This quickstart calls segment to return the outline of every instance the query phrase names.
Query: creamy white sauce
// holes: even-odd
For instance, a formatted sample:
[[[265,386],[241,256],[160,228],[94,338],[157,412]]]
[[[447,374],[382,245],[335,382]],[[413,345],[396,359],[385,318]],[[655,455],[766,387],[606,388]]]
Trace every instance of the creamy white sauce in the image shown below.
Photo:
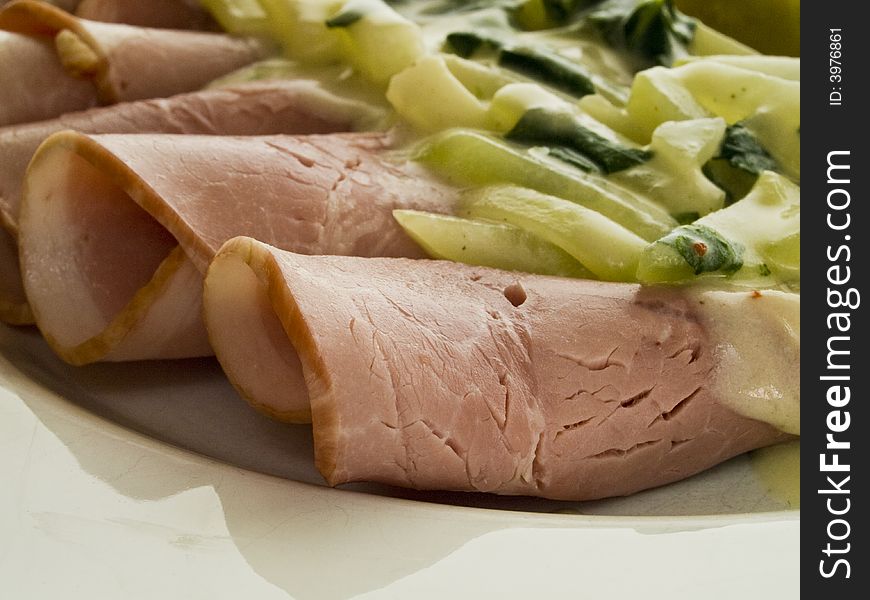
[[[769,290],[760,292],[709,291],[698,292],[698,308],[703,322],[710,336],[716,365],[713,376],[713,390],[719,400],[733,410],[745,416],[766,422],[787,433],[800,435],[800,294]]]

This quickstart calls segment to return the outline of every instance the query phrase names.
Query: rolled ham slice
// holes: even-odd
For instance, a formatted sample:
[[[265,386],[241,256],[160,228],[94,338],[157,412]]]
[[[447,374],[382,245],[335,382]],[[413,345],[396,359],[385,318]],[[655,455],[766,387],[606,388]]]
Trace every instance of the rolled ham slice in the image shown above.
[[[145,28],[113,23],[101,23],[78,18],[48,4],[31,0],[17,0],[0,9],[0,82],[0,126],[47,119],[100,104],[168,96],[197,89],[216,78],[266,56],[270,50],[262,41],[212,33]]]
[[[72,12],[76,10],[77,7],[80,2],[79,0],[41,0],[47,3],[58,7],[68,12]],[[0,8],[7,4],[8,4],[14,0],[0,0]]]
[[[27,165],[40,143],[53,133],[71,128],[86,133],[135,133],[158,132],[172,133],[242,135],[327,133],[367,128],[382,117],[379,111],[363,103],[343,98],[324,90],[313,80],[255,82],[218,89],[198,91],[163,99],[142,100],[67,114],[52,120],[0,128],[0,231],[0,320],[15,324],[33,323],[33,318],[25,297],[18,266],[17,237],[21,186]]]
[[[204,316],[217,357],[238,389],[259,406],[302,420],[308,411],[313,423],[316,465],[330,485],[364,480],[414,488],[475,491],[576,500],[622,495],[684,478],[745,451],[789,438],[781,428],[743,413],[733,401],[734,388],[721,385],[719,353],[733,346],[712,334],[704,302],[720,298],[681,290],[526,275],[438,261],[314,256],[300,256],[245,238],[229,241],[215,258],[205,279]],[[771,344],[782,345],[780,367],[786,387],[799,375],[799,348],[788,342],[790,331],[774,320],[769,330]],[[735,311],[752,316],[768,305],[751,294],[735,293]]]
[[[24,286],[38,327],[59,356],[72,363],[194,356],[211,353],[200,315],[202,275],[220,244],[237,235],[252,236],[301,253],[356,254],[366,256],[421,256],[421,252],[393,220],[391,210],[403,206],[443,212],[451,209],[455,192],[418,174],[403,163],[388,160],[389,137],[379,134],[240,137],[180,135],[89,135],[63,131],[50,137],[35,154],[25,178],[19,230],[19,248]]]
[[[195,0],[81,0],[75,9],[76,15],[89,20],[126,24],[146,27],[180,29],[216,29],[216,24],[207,12],[201,8]]]

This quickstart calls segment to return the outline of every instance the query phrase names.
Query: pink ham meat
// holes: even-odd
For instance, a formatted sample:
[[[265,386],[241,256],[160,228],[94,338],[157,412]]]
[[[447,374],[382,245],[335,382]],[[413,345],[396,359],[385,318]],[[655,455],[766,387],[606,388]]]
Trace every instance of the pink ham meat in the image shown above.
[[[216,78],[265,56],[270,50],[260,41],[214,33],[143,28],[119,24],[101,23],[80,19],[50,5],[30,0],[17,0],[0,9],[0,117],[0,126],[47,119],[100,104],[168,96],[197,89]]]
[[[684,478],[740,453],[787,438],[773,426],[741,416],[724,405],[709,387],[714,361],[707,333],[695,314],[697,303],[678,290],[527,275],[436,261],[299,256],[242,237],[226,244],[207,271],[204,296],[205,318],[218,359],[244,396],[269,385],[282,398],[256,397],[253,402],[288,411],[295,405],[300,421],[310,404],[317,467],[330,485],[363,480],[422,489],[444,489],[584,500],[631,493]]]
[[[82,0],[74,11],[76,15],[89,20],[127,24],[146,27],[181,29],[215,29],[216,25],[207,12],[203,10],[195,0]]]
[[[24,287],[38,327],[60,356],[71,363],[181,357],[212,354],[201,319],[202,274],[220,245],[236,235],[248,235],[300,253],[326,253],[371,256],[421,256],[421,252],[395,222],[390,211],[401,206],[444,212],[452,207],[454,192],[410,170],[411,166],[387,160],[388,138],[381,134],[239,137],[180,135],[90,135],[62,131],[48,138],[36,153],[26,175],[20,216],[19,247]]]
[[[79,0],[42,0],[50,4],[56,6],[66,11],[71,12],[75,11],[79,3]],[[14,0],[0,0],[0,8],[9,3]]]
[[[325,91],[313,80],[254,82],[222,89],[198,91],[163,99],[142,100],[67,114],[52,120],[0,128],[0,222],[4,226],[0,231],[0,320],[15,324],[33,323],[21,283],[16,246],[21,185],[26,167],[39,144],[51,134],[68,128],[88,133],[139,133],[150,132],[240,135],[328,133],[366,128],[379,118],[377,110],[358,102],[345,99]]]

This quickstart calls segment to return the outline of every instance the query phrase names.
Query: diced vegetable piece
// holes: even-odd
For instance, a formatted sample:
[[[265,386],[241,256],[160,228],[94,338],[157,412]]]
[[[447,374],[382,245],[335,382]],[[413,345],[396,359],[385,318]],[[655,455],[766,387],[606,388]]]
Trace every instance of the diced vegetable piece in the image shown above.
[[[649,161],[616,174],[615,179],[655,200],[675,215],[693,214],[701,216],[722,208],[727,194],[704,175],[702,168],[718,151],[726,130],[725,121],[720,118],[685,121],[673,121],[662,124],[655,132],[650,147],[653,156]]]
[[[637,76],[628,105],[628,111],[636,121],[641,120],[646,125],[669,120],[684,120],[677,114],[671,114],[659,103],[657,113],[643,118],[638,116],[649,111],[649,106],[644,106],[647,86],[650,93],[657,91],[659,96],[670,90],[681,89],[692,98],[679,106],[681,111],[688,113],[699,109],[707,114],[723,117],[729,125],[739,122],[748,130],[752,132],[780,166],[783,173],[795,180],[800,179],[800,82],[767,75],[758,71],[738,67],[712,60],[706,61],[698,60],[673,69],[650,69]],[[645,87],[635,89],[639,84]]]
[[[560,248],[518,227],[512,225],[409,210],[396,210],[393,214],[403,228],[431,257],[469,264],[525,272],[579,278],[594,278],[593,274],[570,255]]]
[[[512,130],[528,111],[535,109],[544,109],[556,112],[572,111],[573,107],[569,102],[534,83],[510,83],[500,88],[493,94],[488,111],[488,120],[490,129],[505,134]]]
[[[690,274],[697,275],[716,272],[722,275],[731,275],[743,267],[743,246],[733,242],[709,227],[696,223],[680,227],[655,243],[653,251],[649,253],[649,259],[654,260],[656,269],[667,269],[679,279],[688,279]],[[642,261],[641,271],[648,269],[647,263]],[[639,274],[639,278],[644,279],[645,275]]]
[[[600,278],[615,281],[634,281],[640,254],[646,245],[645,241],[631,232],[597,212],[563,199],[539,193],[533,190],[511,186],[496,186],[469,193],[461,204],[459,213],[464,216],[502,221],[519,227],[563,249]]]
[[[775,77],[793,81],[800,81],[800,59],[791,57],[751,54],[749,55],[726,55],[690,56],[676,61],[675,66],[680,66],[691,62],[706,61],[711,61],[761,73]]]
[[[327,27],[338,32],[343,43],[345,58],[357,69],[373,82],[385,85],[392,76],[413,64],[425,52],[421,28],[418,25],[400,15],[381,0],[348,0],[342,6],[326,23]]]
[[[733,55],[737,56],[750,55],[757,55],[757,51],[751,47],[708,26],[702,22],[698,22],[696,28],[695,35],[693,40],[689,47],[690,52],[694,55],[701,57],[712,55]],[[688,57],[684,57],[674,62],[676,63]]]
[[[661,207],[641,196],[600,176],[585,174],[528,150],[514,147],[504,142],[477,132],[462,130],[452,130],[436,136],[424,143],[418,154],[418,159],[458,185],[479,185],[511,183],[569,200],[600,213],[646,240],[652,241],[661,237],[679,224]]]
[[[421,59],[412,66],[394,76],[391,80],[386,94],[387,98],[400,115],[414,126],[424,131],[437,131],[456,126],[479,128],[484,128],[488,109],[450,70],[443,56],[429,56]]]
[[[581,106],[614,128],[640,142],[650,139],[653,131],[663,122],[686,120],[715,116],[723,117],[730,126],[738,122],[753,134],[774,159],[783,173],[796,182],[800,180],[800,82],[767,74],[755,68],[747,68],[713,58],[708,60],[695,60],[671,69],[656,67],[639,73],[635,78],[624,113],[636,130],[627,133],[625,119],[619,110],[612,111],[602,110],[600,102],[581,102]]]
[[[671,75],[673,70],[662,67],[656,67],[636,74],[626,109],[636,127],[640,128],[644,139],[650,140],[653,132],[661,124],[668,121],[692,120],[711,116],[695,99],[691,92]]]
[[[258,0],[200,0],[201,5],[208,10],[222,28],[229,33],[244,35],[251,35],[267,37],[273,33],[265,11]]]
[[[329,64],[341,60],[341,41],[337,34],[327,28],[326,21],[342,6],[342,0],[259,0],[267,15],[273,31],[273,37],[283,45],[286,54],[292,58],[318,64]]]
[[[638,277],[642,282],[685,281],[704,273],[720,276],[731,275],[733,279],[773,283],[799,280],[800,188],[781,175],[767,171],[761,175],[749,195],[732,205],[703,217],[691,225],[681,227],[645,249],[638,268]]]
[[[759,252],[765,264],[775,276],[784,281],[800,281],[800,232],[797,231],[783,238],[759,246]]]

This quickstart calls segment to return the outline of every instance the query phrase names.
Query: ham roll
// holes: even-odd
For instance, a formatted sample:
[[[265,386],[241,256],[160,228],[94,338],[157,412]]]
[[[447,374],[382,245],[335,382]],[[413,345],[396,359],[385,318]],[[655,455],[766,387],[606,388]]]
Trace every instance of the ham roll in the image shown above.
[[[83,0],[78,2],[75,11],[76,15],[89,20],[126,24],[147,27],[178,29],[216,29],[217,25],[207,12],[194,0]]]
[[[0,304],[0,320],[15,324],[33,323],[33,318],[24,295],[18,266],[17,237],[21,187],[26,167],[40,143],[53,133],[67,129],[90,133],[168,133],[241,135],[330,133],[370,128],[384,117],[380,111],[363,103],[343,98],[326,91],[314,81],[298,80],[294,81],[265,81],[182,94],[165,99],[141,100],[67,114],[52,120],[0,128],[0,224]]]
[[[237,389],[257,407],[287,419],[313,421],[316,466],[330,485],[366,480],[419,489],[477,491],[584,501],[625,494],[682,479],[745,451],[788,439],[799,419],[799,333],[798,296],[780,293],[702,292],[529,275],[438,261],[297,255],[245,237],[228,242],[213,260],[204,282],[204,316],[215,353]],[[763,337],[749,338],[712,324],[732,323]],[[773,348],[779,361],[777,374],[769,373],[770,359],[756,360]],[[764,397],[757,395],[757,382],[778,388]]]
[[[423,254],[394,221],[391,210],[402,207],[444,212],[452,209],[455,192],[413,170],[413,166],[387,158],[390,141],[384,134],[345,134],[300,136],[92,135],[64,131],[49,137],[35,154],[25,178],[19,226],[19,249],[23,281],[36,323],[51,346],[69,363],[182,357],[212,354],[201,318],[202,277],[209,262],[222,243],[237,235],[251,236],[299,253],[418,257]]]
[[[47,3],[58,7],[68,12],[72,12],[75,11],[81,0],[41,0]],[[0,8],[7,4],[15,0],[0,0]]]
[[[271,49],[261,41],[215,33],[143,28],[120,24],[94,22],[75,17],[49,4],[31,0],[17,0],[0,8],[0,115],[0,126],[52,118],[64,113],[117,102],[168,96],[197,89],[216,78],[266,56]]]

